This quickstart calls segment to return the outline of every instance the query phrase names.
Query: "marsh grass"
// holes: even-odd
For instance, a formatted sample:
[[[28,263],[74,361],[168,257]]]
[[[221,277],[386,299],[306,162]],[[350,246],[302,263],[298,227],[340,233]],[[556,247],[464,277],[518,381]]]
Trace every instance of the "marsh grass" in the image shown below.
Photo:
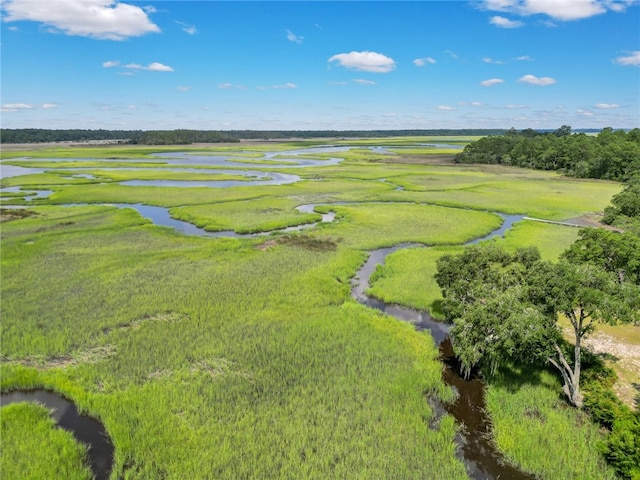
[[[340,145],[355,145],[378,146],[382,145],[387,146],[415,146],[416,144],[431,143],[440,143],[465,145],[480,138],[476,136],[458,136],[454,137],[442,136],[418,136],[410,137],[394,137],[339,140],[333,143]]]
[[[616,478],[614,472],[606,466],[603,458],[596,453],[603,437],[597,426],[593,425],[586,414],[580,410],[569,407],[559,396],[560,385],[556,374],[542,369],[506,367],[489,379],[487,394],[487,405],[493,420],[493,431],[497,444],[510,460],[522,465],[525,470],[534,471],[542,478],[574,478],[600,480]]]
[[[467,478],[463,466],[454,456],[455,424],[445,415],[432,431],[434,413],[424,395],[446,401],[454,393],[443,384],[438,353],[430,336],[392,318],[358,304],[350,298],[350,280],[371,249],[410,241],[434,247],[398,251],[376,275],[371,292],[393,302],[437,308],[438,299],[432,279],[436,257],[494,229],[501,222],[498,216],[481,210],[511,212],[560,219],[602,209],[619,187],[609,182],[579,182],[524,170],[441,167],[396,163],[387,166],[369,162],[367,155],[359,151],[337,166],[278,170],[305,176],[303,181],[291,185],[224,188],[169,188],[87,184],[51,184],[52,197],[28,204],[35,215],[2,224],[2,362],[1,389],[41,386],[62,392],[80,407],[103,421],[117,449],[112,478],[445,478]],[[168,228],[155,226],[132,210],[106,206],[60,207],[67,203],[140,203],[169,207],[173,215],[216,228],[243,229],[298,224],[319,216],[296,213],[295,205],[318,202],[317,212],[337,211],[336,222],[318,225],[302,234],[246,239],[185,237]],[[568,435],[553,448],[569,454],[592,449],[583,472],[546,464],[550,446],[521,460],[510,442],[526,442],[527,430],[511,430],[511,417],[498,413],[493,417],[499,444],[510,456],[546,478],[587,478],[595,471],[592,442],[571,410],[553,407]],[[532,404],[515,412],[537,422],[546,415],[545,397],[559,390],[555,384],[530,392],[523,381],[498,391],[501,399],[490,402],[490,411],[519,401],[521,391]],[[521,223],[505,241],[511,248],[525,242],[540,244],[551,258],[570,237],[562,227]],[[61,156],[140,158],[151,152],[187,149],[129,148],[65,149]],[[11,437],[26,438],[31,424],[21,420],[11,429]],[[32,181],[32,187],[45,188],[59,176],[50,172]],[[252,146],[252,151],[279,151],[283,144]],[[240,145],[214,149],[230,152],[246,149]],[[43,471],[51,462],[40,459],[35,461]],[[46,363],[58,358],[69,360],[62,364]],[[97,162],[89,167],[98,169],[109,162]],[[283,148],[301,148],[293,141]]]
[[[463,249],[459,246],[451,247],[416,248],[399,250],[388,256],[384,265],[378,267],[370,279],[371,287],[368,291],[369,294],[388,303],[410,306],[419,310],[428,311],[433,317],[442,319],[443,315],[439,308],[439,303],[442,299],[441,291],[434,277],[437,271],[436,266],[437,259],[446,254],[454,255]]]
[[[387,257],[384,265],[378,267],[370,279],[371,287],[367,293],[388,303],[404,305],[430,312],[434,318],[443,318],[440,306],[442,295],[434,276],[437,271],[436,262],[442,255],[459,253],[463,247],[459,246],[402,249]],[[504,238],[491,240],[509,251],[524,246],[536,246],[544,259],[556,261],[561,253],[577,239],[577,228],[561,226],[523,220],[517,223],[506,233]]]
[[[49,480],[53,478],[62,478],[72,480],[87,480],[92,478],[92,473],[85,461],[87,453],[85,447],[77,442],[70,432],[57,428],[47,409],[34,403],[17,403],[1,407],[0,433],[2,440],[2,454],[0,458],[0,470],[4,479],[18,479]]]
[[[225,180],[244,181],[255,180],[255,178],[241,175],[236,175],[225,173],[220,173],[202,172],[204,173],[172,171],[168,169],[164,170],[157,169],[107,170],[100,170],[88,169],[80,172],[90,174],[96,177],[97,181],[108,181],[119,182],[129,180],[189,180],[196,181],[200,180],[221,181]],[[70,176],[78,172],[72,171],[65,173]]]
[[[113,351],[99,360],[41,369],[4,361],[2,367],[3,387],[38,384],[60,390],[105,422],[116,446],[115,475],[180,478],[208,478],[213,470],[217,478],[269,477],[383,477],[392,471],[410,477],[465,478],[464,469],[453,456],[454,424],[444,422],[436,433],[428,429],[426,420],[433,414],[422,392],[447,397],[431,337],[414,333],[412,328],[348,301],[350,275],[362,260],[362,253],[334,247],[333,241],[296,236],[265,252],[252,249],[253,242],[214,242],[171,235],[140,220],[134,212],[103,207],[38,208],[39,216],[9,223],[3,234],[3,303],[3,352],[13,361],[35,354],[48,358],[76,350],[94,351],[113,344]],[[180,321],[154,321],[163,311],[180,315]],[[431,462],[432,451],[438,451],[438,462]]]
[[[390,203],[381,202],[349,205],[337,205],[331,206],[340,219],[338,223],[325,225],[324,231],[337,234],[344,237],[346,243],[360,249],[370,249],[393,245],[399,243],[421,243],[427,245],[458,244],[488,233],[500,225],[501,221],[497,215],[463,209],[448,208],[430,205]],[[323,206],[320,210],[324,210],[329,207]]]
[[[321,220],[321,215],[301,213],[294,209],[300,203],[294,199],[280,198],[262,198],[253,200],[171,208],[170,213],[174,218],[186,221],[194,224],[209,231],[217,231],[232,230],[238,233],[249,233],[269,231],[316,222]]]

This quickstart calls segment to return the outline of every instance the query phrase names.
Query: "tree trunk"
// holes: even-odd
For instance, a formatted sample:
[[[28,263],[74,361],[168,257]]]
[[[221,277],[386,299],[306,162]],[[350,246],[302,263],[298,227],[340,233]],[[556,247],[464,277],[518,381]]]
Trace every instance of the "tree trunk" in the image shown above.
[[[583,397],[580,391],[579,381],[580,375],[579,364],[578,360],[578,369],[575,373],[569,365],[559,347],[554,345],[558,358],[549,357],[548,361],[560,371],[563,379],[563,390],[569,402],[577,408],[582,408],[583,404]]]

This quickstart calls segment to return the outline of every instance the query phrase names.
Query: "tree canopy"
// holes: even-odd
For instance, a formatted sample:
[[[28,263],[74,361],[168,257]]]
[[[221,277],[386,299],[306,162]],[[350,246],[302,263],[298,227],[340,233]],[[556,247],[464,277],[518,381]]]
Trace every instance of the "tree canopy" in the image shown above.
[[[612,198],[611,205],[605,208],[603,222],[607,224],[616,226],[640,236],[640,171],[627,180],[621,192],[616,195]]]
[[[483,367],[493,371],[504,361],[532,362],[537,363],[546,361],[558,370],[563,380],[563,389],[570,403],[580,407],[583,402],[580,385],[582,339],[594,330],[596,324],[600,322],[612,323],[632,321],[637,318],[640,290],[635,283],[620,280],[619,275],[602,267],[600,262],[582,261],[581,257],[569,262],[570,255],[556,263],[541,260],[536,248],[519,249],[511,255],[489,241],[466,248],[464,252],[456,256],[446,255],[438,259],[436,279],[443,291],[443,311],[447,319],[453,322],[451,333],[455,352],[461,362],[464,373],[468,375],[474,367]],[[571,322],[574,336],[573,349],[568,349],[557,322],[560,314]]]
[[[557,170],[571,176],[582,178],[597,178],[615,180],[625,180],[640,172],[640,129],[636,128],[628,132],[606,128],[597,135],[588,135],[584,133],[572,133],[571,127],[565,125],[552,132],[537,132],[530,129],[519,132],[512,128],[503,135],[484,137],[467,145],[462,152],[457,155],[455,161],[459,163],[484,163],[523,167],[544,170]]]

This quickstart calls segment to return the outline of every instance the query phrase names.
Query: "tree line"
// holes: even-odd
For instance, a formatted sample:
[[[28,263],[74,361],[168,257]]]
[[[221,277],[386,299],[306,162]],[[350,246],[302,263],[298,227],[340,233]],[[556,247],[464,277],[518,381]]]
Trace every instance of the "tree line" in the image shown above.
[[[473,163],[496,164],[544,170],[554,170],[580,178],[593,178],[627,181],[634,173],[640,172],[640,129],[636,128],[627,132],[623,130],[614,130],[609,127],[602,130],[596,135],[588,135],[584,133],[572,133],[571,127],[565,125],[554,131],[541,132],[530,129],[519,131],[512,129],[501,135],[488,135],[466,146],[455,158],[456,163]]]
[[[182,129],[176,130],[153,130],[149,131],[137,130],[90,130],[74,129],[60,130],[38,129],[1,129],[0,134],[1,143],[30,143],[108,141],[118,142],[130,144],[157,145],[184,145],[196,143],[238,142],[239,138],[226,132]]]
[[[504,133],[505,129],[442,129],[420,130],[415,129],[399,130],[350,130],[346,131],[330,130],[285,130],[279,131],[273,130],[237,130],[225,131],[176,129],[178,130],[109,130],[99,129],[95,130],[79,129],[0,129],[0,143],[33,143],[110,140],[120,140],[127,143],[151,145],[187,144],[196,143],[236,142],[245,139],[272,140],[283,140],[297,138],[358,138],[404,136],[453,136],[468,135],[472,136],[497,135]]]

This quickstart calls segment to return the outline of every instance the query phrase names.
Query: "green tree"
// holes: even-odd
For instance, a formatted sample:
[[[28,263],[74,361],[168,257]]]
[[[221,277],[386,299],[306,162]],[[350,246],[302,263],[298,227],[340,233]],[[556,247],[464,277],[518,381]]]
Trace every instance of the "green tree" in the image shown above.
[[[521,249],[510,255],[490,242],[469,247],[458,256],[445,255],[438,260],[436,280],[443,290],[443,311],[447,319],[453,322],[451,332],[455,352],[467,376],[476,365],[493,370],[503,361],[536,362],[548,362],[558,370],[563,380],[563,390],[569,402],[578,407],[582,407],[583,399],[580,389],[582,341],[595,327],[598,322],[613,323],[635,319],[639,289],[628,282],[621,283],[618,277],[591,263],[571,263],[566,260],[556,263],[541,261],[536,248]],[[563,315],[571,322],[574,337],[573,348],[567,349],[558,322],[559,315]]]
[[[640,236],[640,173],[628,179],[622,191],[613,197],[610,205],[606,207],[603,222],[612,225],[618,226],[633,231],[636,235]]]
[[[629,232],[619,232],[602,229],[589,228],[580,230],[578,240],[563,253],[562,257],[574,263],[590,263],[616,275],[620,282],[629,282],[640,285],[640,237]]]
[[[559,314],[568,319],[572,327],[574,340],[573,345],[573,359],[562,347],[562,342],[558,342],[553,345],[554,354],[548,356],[547,361],[559,371],[563,380],[563,390],[569,400],[574,406],[582,407],[583,399],[580,387],[582,342],[584,338],[595,330],[597,323],[614,324],[621,320],[625,321],[630,320],[629,313],[625,308],[627,304],[626,290],[617,280],[616,276],[590,263],[571,263],[564,260],[558,263],[540,262],[530,273],[528,278],[530,299],[549,319],[557,319]]]

